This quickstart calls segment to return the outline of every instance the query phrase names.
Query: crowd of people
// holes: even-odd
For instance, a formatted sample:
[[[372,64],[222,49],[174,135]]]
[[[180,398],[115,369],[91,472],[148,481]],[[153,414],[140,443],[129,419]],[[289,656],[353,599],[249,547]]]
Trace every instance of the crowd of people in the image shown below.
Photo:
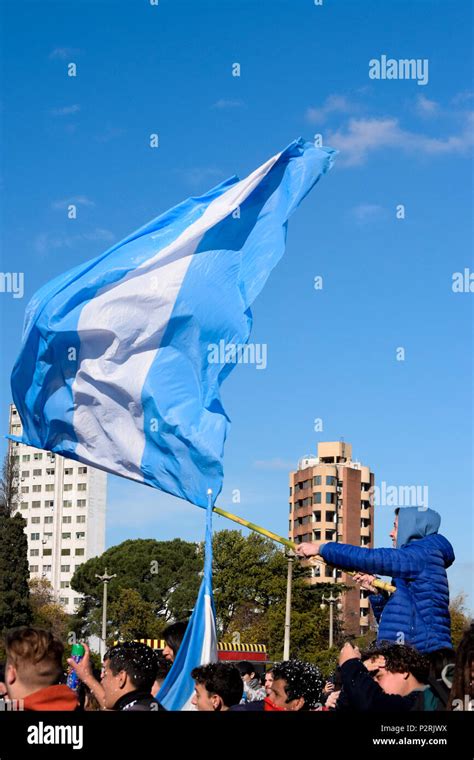
[[[272,664],[264,673],[258,673],[252,662],[216,662],[194,668],[191,673],[195,688],[192,704],[195,710],[212,712],[235,711],[379,711],[390,712],[458,710],[474,710],[473,678],[474,625],[465,633],[452,666],[445,666],[439,678],[433,677],[430,659],[411,646],[389,643],[375,643],[363,653],[349,641],[341,648],[337,669],[325,680],[318,667],[313,664],[294,659]],[[159,691],[178,650],[185,623],[172,626],[163,652],[158,652],[142,642],[120,642],[105,653],[100,674],[92,666],[89,647],[85,643],[85,656],[78,662],[69,658],[68,664],[78,675],[80,683],[76,691],[68,687],[63,666],[63,645],[48,631],[26,627],[11,630],[5,638],[6,662],[0,674],[0,697],[6,709],[22,709],[28,711],[61,710],[163,711]]]
[[[371,549],[333,542],[301,543],[296,553],[302,560],[317,554],[331,565],[355,572],[354,579],[371,592],[370,600],[378,626],[377,640],[363,652],[347,640],[340,651],[336,670],[325,680],[315,664],[294,659],[271,664],[265,673],[259,673],[251,662],[214,662],[196,667],[189,673],[194,682],[193,708],[199,711],[288,711],[385,712],[474,710],[474,623],[466,630],[456,653],[451,647],[449,592],[446,569],[454,560],[454,552],[446,538],[438,533],[441,517],[432,509],[405,508],[397,510],[391,534],[393,549]],[[165,711],[160,699],[160,689],[183,641],[187,624],[177,621],[164,631],[165,647],[158,653],[144,643],[133,641],[117,643],[106,652],[100,672],[94,670],[89,647],[84,643],[85,655],[77,662],[72,657],[67,660],[69,669],[77,674],[78,689],[69,688],[63,666],[64,646],[48,631],[25,627],[8,632],[5,639],[6,661],[0,673],[0,708],[32,710],[68,710]],[[395,590],[392,594],[378,590],[375,574],[391,575]]]

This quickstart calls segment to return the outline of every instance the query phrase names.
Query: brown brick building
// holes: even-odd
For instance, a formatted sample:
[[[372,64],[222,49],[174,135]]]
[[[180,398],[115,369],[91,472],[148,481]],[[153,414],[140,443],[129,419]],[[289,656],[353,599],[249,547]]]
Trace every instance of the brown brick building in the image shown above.
[[[306,457],[300,460],[297,471],[290,473],[289,522],[289,538],[298,543],[305,541],[337,541],[360,546],[373,547],[374,523],[373,498],[374,475],[367,466],[352,460],[352,445],[341,441],[319,443],[317,457]],[[368,632],[370,623],[368,593],[360,589],[345,572],[314,563],[310,583],[343,583],[351,588],[343,594],[340,621],[345,634],[360,635]]]

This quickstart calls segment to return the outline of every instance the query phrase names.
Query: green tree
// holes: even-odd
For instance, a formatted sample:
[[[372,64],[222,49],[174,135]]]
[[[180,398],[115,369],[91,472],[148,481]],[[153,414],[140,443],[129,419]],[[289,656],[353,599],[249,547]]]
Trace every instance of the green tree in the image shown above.
[[[65,609],[56,599],[51,583],[46,578],[34,578],[29,581],[30,597],[30,601],[32,612],[32,616],[31,625],[39,627],[51,631],[58,639],[64,642],[71,627],[70,615],[66,613]]]
[[[31,620],[31,610],[28,585],[29,569],[27,555],[27,537],[25,532],[26,524],[25,520],[18,514],[11,516],[0,514],[0,633],[10,628],[29,624]]]
[[[117,577],[110,581],[108,587],[108,600],[110,605],[119,599],[121,589],[133,589],[143,601],[149,603],[158,622],[165,623],[169,621],[188,618],[197,598],[202,567],[202,558],[199,545],[177,539],[159,542],[153,539],[139,539],[126,541],[109,549],[99,557],[93,558],[82,564],[76,571],[71,581],[72,588],[85,595],[76,618],[79,622],[75,629],[83,635],[98,634],[100,630],[100,621],[102,606],[102,583],[94,576],[103,574],[106,566],[109,574],[116,574]],[[126,622],[122,618],[121,625]]]
[[[453,646],[456,650],[463,636],[466,629],[469,628],[470,620],[466,614],[466,596],[465,592],[460,592],[450,601],[451,629],[451,635]]]
[[[108,618],[112,632],[109,641],[109,646],[115,639],[130,640],[144,638],[160,638],[166,623],[158,621],[153,606],[150,602],[144,601],[136,590],[128,588],[121,588],[117,597],[110,605],[108,609]]]

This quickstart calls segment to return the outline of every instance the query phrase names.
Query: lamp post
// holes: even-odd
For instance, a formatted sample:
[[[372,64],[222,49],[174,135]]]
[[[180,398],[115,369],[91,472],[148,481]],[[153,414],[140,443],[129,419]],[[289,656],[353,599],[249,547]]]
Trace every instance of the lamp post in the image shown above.
[[[116,574],[110,575],[107,574],[107,569],[106,567],[103,575],[95,574],[95,577],[99,579],[103,584],[103,599],[102,622],[102,646],[104,650],[101,653],[101,658],[105,652],[106,633],[107,621],[107,606],[108,584],[110,580],[116,577]]]
[[[288,661],[290,653],[290,640],[291,618],[292,579],[293,565],[296,555],[293,550],[289,549],[286,554],[288,560],[287,583],[285,618],[284,635],[284,640],[283,659]]]
[[[321,603],[320,608],[324,610],[326,607],[326,601],[329,605],[329,648],[332,648],[333,644],[334,632],[334,614],[333,609],[335,604],[337,603],[337,609],[340,610],[342,609],[341,598],[341,593],[337,596],[333,596],[332,589],[328,598],[323,594]]]

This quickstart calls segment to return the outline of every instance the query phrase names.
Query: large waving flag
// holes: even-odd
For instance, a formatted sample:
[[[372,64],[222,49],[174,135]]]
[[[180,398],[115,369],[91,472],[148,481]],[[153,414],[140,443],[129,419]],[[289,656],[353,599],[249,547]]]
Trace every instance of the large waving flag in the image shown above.
[[[168,710],[193,710],[191,703],[194,691],[194,682],[191,676],[192,668],[218,661],[215,610],[212,589],[212,503],[209,497],[206,520],[205,557],[204,574],[196,603],[182,642],[173,665],[155,698]]]
[[[23,435],[13,439],[158,488],[205,508],[207,487],[212,488],[214,501],[221,489],[223,476],[223,449],[229,422],[220,399],[220,384],[234,365],[215,361],[209,346],[241,346],[248,342],[252,320],[250,307],[284,251],[288,218],[317,181],[331,167],[335,151],[316,147],[299,139],[240,181],[234,176],[202,196],[189,199],[156,218],[101,255],[61,275],[38,291],[27,306],[21,351],[12,373],[12,394],[23,424]]]

